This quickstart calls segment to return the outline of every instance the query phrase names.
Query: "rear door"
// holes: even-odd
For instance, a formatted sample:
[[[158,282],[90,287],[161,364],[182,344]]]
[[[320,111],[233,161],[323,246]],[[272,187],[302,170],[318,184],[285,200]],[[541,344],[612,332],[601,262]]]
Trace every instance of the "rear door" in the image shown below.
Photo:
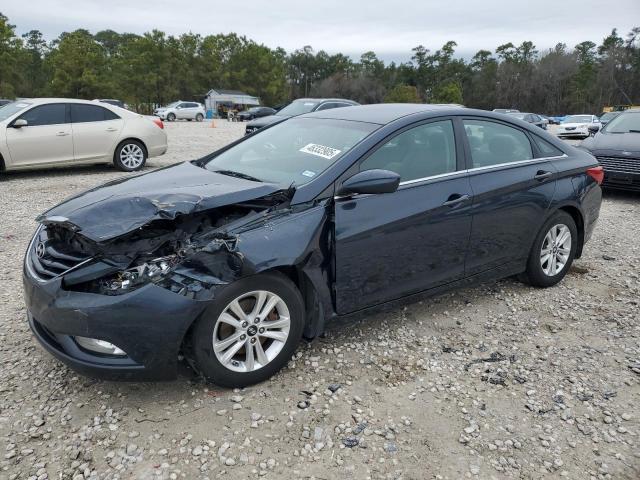
[[[6,130],[7,145],[11,156],[11,166],[22,166],[73,161],[73,150],[72,131],[66,104],[62,103],[54,103],[36,106],[21,115],[16,119],[27,120],[27,126],[16,128],[11,127],[15,119]]]
[[[493,120],[473,118],[466,118],[462,120],[466,135],[468,156],[469,179],[474,198],[472,208],[473,217],[468,255],[466,261],[466,275],[470,276],[515,262],[525,261],[534,238],[545,219],[555,191],[557,173],[552,161],[536,153],[537,149],[532,143],[528,133],[512,125]]]
[[[111,161],[117,143],[125,121],[110,110],[98,105],[81,104],[71,103],[70,106],[73,134],[74,156],[75,162]]]
[[[460,279],[464,274],[464,263],[471,225],[471,190],[462,159],[462,145],[455,140],[453,123],[450,119],[434,121],[406,129],[388,140],[361,162],[358,170],[385,169],[394,171],[401,175],[401,184],[395,193],[338,197],[335,201],[336,289],[337,311],[342,314],[421,291]]]

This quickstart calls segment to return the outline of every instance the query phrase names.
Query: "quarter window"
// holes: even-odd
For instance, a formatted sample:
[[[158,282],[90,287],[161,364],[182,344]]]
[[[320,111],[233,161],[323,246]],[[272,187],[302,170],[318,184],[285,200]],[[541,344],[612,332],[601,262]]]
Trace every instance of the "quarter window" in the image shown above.
[[[532,148],[528,138],[522,131],[499,123],[479,120],[463,120],[464,126],[471,150],[472,168],[484,167],[532,159],[533,155]]]
[[[94,122],[117,119],[119,118],[116,114],[105,108],[99,106],[83,104],[70,104],[71,108],[71,119],[73,123],[81,123]]]
[[[378,149],[370,156],[361,163],[360,170],[381,169],[390,170],[399,174],[402,182],[420,179],[456,171],[456,163],[455,140],[452,122],[449,120],[425,124],[415,127],[398,135]]]
[[[542,157],[552,157],[561,156],[565,153],[559,149],[540,137],[534,136],[534,140]]]
[[[48,104],[44,105],[38,106],[24,113],[20,118],[26,120],[29,126],[38,126],[62,124],[68,123],[66,115],[66,104]]]

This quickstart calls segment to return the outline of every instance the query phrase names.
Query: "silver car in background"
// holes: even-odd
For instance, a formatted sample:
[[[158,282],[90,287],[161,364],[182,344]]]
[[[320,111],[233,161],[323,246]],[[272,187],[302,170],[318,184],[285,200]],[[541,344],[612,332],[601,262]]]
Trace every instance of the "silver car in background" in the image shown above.
[[[197,102],[181,101],[181,100],[172,103],[166,106],[155,109],[153,113],[160,118],[167,121],[185,120],[190,121],[194,120],[199,122],[203,121],[206,115],[205,109],[203,105]]]

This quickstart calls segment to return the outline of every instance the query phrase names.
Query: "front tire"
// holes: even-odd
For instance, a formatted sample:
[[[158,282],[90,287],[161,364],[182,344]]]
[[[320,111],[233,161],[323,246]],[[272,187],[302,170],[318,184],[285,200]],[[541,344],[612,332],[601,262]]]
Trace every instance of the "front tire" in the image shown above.
[[[283,275],[278,273],[269,273],[243,278],[225,287],[216,298],[215,303],[203,313],[193,331],[192,342],[194,359],[200,371],[207,380],[224,387],[244,387],[266,380],[282,368],[290,359],[301,338],[305,321],[305,310],[301,294],[295,285]]]
[[[167,118],[167,121],[172,122],[176,120],[176,115],[173,113],[169,113],[166,118]]]
[[[148,155],[145,147],[142,143],[136,140],[125,140],[119,144],[114,153],[114,164],[120,171],[130,172],[139,170],[144,167]]]
[[[570,214],[558,210],[545,223],[537,235],[532,247],[527,263],[527,269],[522,275],[521,279],[533,286],[545,288],[555,285],[562,280],[569,270],[574,259],[578,244],[578,234],[576,224]]]

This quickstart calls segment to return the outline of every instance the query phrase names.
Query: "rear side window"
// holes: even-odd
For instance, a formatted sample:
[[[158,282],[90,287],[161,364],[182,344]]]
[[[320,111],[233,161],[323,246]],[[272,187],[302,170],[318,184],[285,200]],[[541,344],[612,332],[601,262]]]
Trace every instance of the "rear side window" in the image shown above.
[[[66,104],[48,104],[44,105],[38,106],[24,113],[20,118],[26,120],[29,126],[38,126],[62,124],[67,123],[66,112]]]
[[[555,157],[564,155],[564,152],[559,149],[548,142],[537,136],[533,136],[535,142],[537,147],[540,152],[540,157]]]
[[[478,168],[532,159],[533,155],[532,147],[525,133],[515,128],[495,122],[476,120],[462,120],[471,150],[472,168]]]
[[[98,106],[82,104],[70,104],[71,110],[71,119],[73,123],[81,123],[94,122],[117,119],[119,118],[115,113],[105,108]]]

